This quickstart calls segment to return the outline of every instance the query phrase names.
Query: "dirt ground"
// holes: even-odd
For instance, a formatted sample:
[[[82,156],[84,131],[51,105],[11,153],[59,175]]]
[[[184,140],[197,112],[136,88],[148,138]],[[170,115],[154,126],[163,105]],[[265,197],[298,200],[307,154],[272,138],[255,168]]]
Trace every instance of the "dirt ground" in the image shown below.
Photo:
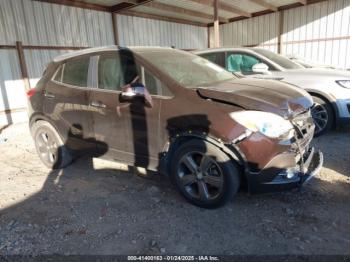
[[[196,254],[213,254],[217,255],[238,254],[252,254],[256,255],[275,254],[350,254],[350,129],[338,130],[320,138],[315,139],[314,144],[324,152],[325,163],[320,175],[300,190],[268,195],[249,195],[245,192],[240,192],[233,202],[219,209],[207,210],[190,205],[178,194],[167,178],[156,174],[147,177],[129,171],[126,166],[98,159],[80,158],[70,166],[61,171],[50,171],[42,165],[36,153],[26,123],[8,127],[1,133],[0,138],[8,141],[0,141],[0,254]]]

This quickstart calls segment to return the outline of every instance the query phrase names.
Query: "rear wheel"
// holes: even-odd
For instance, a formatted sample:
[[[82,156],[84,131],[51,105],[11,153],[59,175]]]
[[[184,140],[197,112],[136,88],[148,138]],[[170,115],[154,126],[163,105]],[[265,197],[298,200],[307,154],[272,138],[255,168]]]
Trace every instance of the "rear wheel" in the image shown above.
[[[48,122],[40,120],[40,121],[35,122],[31,128],[31,133],[35,144],[36,150],[42,162],[49,168],[54,169],[62,168],[66,166],[71,163],[72,159],[71,153],[65,146],[62,140],[56,130]]]
[[[332,129],[334,121],[334,115],[332,105],[327,101],[317,96],[312,96],[313,100],[314,100],[314,104],[311,110],[312,117],[315,125],[315,136],[319,136],[326,133]]]
[[[240,177],[238,169],[234,162],[223,152],[211,143],[197,139],[195,139],[180,146],[174,155],[172,163],[171,173],[171,177],[174,183],[182,195],[190,202],[195,205],[206,208],[213,208],[218,207],[224,204],[228,201],[232,199],[239,189],[240,181]]]

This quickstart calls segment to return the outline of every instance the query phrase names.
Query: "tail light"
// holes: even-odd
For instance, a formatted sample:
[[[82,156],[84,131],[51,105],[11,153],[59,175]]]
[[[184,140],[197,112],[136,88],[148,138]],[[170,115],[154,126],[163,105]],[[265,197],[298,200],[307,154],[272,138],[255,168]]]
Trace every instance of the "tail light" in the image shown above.
[[[37,89],[33,88],[28,91],[27,92],[27,98],[31,98],[36,92],[36,90]]]

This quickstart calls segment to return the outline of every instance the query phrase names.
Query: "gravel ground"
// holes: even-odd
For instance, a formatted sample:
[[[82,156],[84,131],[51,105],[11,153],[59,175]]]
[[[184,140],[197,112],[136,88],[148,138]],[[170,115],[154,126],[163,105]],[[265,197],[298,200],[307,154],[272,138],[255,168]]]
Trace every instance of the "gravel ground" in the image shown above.
[[[317,147],[321,148],[325,155],[325,164],[320,174],[302,189],[282,193],[265,195],[249,195],[245,192],[240,192],[233,202],[219,209],[207,210],[190,205],[178,194],[166,177],[157,174],[147,175],[133,171],[123,165],[98,159],[80,158],[70,166],[60,171],[50,171],[42,165],[36,153],[26,124],[9,126],[1,134],[0,147],[0,254],[136,254],[252,254],[257,255],[280,254],[350,254],[350,149],[349,128],[335,131],[314,141]]]

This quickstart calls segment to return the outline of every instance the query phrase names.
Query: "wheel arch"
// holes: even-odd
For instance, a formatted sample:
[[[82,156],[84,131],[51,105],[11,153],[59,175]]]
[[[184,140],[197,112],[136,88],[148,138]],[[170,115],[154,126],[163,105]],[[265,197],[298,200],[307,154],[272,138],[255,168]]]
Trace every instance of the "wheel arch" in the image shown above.
[[[193,139],[197,139],[205,141],[212,144],[218,148],[230,158],[231,160],[236,162],[240,169],[240,175],[243,181],[246,181],[247,177],[248,165],[245,157],[243,153],[239,149],[237,145],[233,144],[224,144],[221,140],[216,138],[209,135],[205,135],[200,133],[192,132],[185,132],[170,138],[168,144],[167,148],[163,152],[164,157],[161,160],[161,164],[163,172],[167,174],[170,172],[171,160],[174,154],[179,147],[185,143]]]
[[[333,115],[335,122],[334,120],[333,126],[335,126],[337,125],[337,121],[339,118],[339,111],[337,106],[336,103],[332,97],[324,93],[312,90],[307,90],[310,95],[318,97],[323,100],[330,104],[332,109],[333,109]]]
[[[55,124],[46,116],[38,113],[30,116],[29,121],[29,127],[31,130],[32,125],[39,121],[43,121],[47,122],[54,128],[56,132],[60,137],[63,140],[61,141],[66,141],[67,138],[62,135],[59,131],[59,130]]]

